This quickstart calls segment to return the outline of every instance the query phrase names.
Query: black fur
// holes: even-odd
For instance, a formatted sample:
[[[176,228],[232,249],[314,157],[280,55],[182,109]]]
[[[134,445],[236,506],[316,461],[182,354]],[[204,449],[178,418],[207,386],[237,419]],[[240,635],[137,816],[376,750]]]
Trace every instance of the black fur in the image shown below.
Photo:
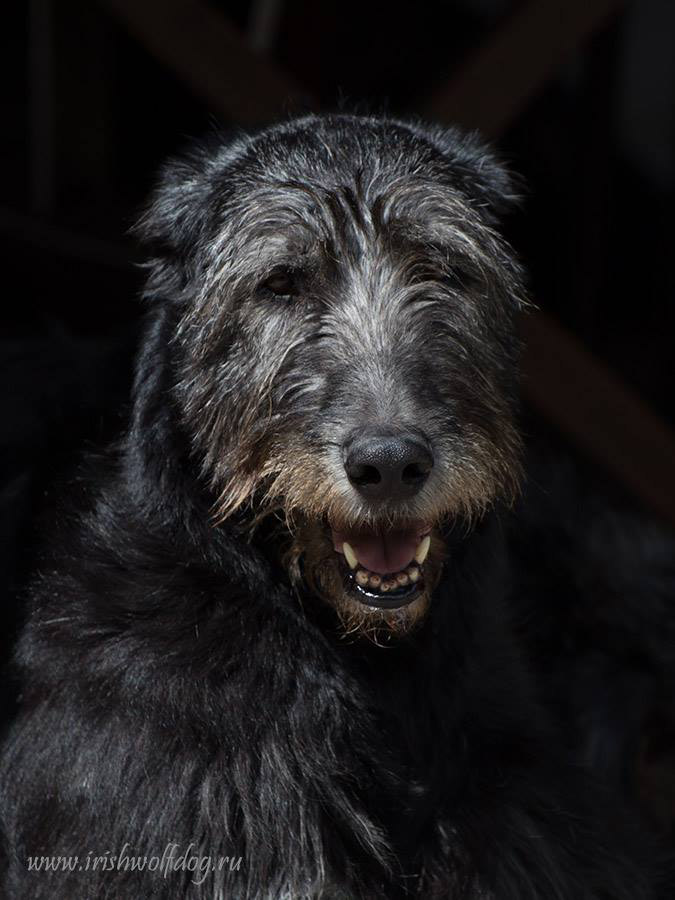
[[[305,119],[198,152],[167,169],[141,230],[154,255],[148,282],[149,322],[139,358],[129,433],[77,484],[78,499],[33,584],[30,617],[17,653],[23,708],[5,746],[2,764],[2,827],[7,857],[3,896],[17,900],[352,898],[440,897],[470,900],[637,900],[672,896],[650,851],[611,797],[571,761],[516,649],[505,601],[512,579],[499,508],[518,478],[518,437],[513,425],[517,347],[512,321],[522,299],[518,268],[493,226],[512,192],[506,173],[479,144],[452,131],[347,116]],[[433,435],[437,454],[434,482],[419,502],[439,524],[447,556],[427,614],[419,627],[380,646],[361,633],[345,639],[333,607],[313,594],[283,552],[300,519],[318,523],[318,509],[352,519],[364,514],[340,478],[330,447],[375,401]],[[27,856],[95,855],[160,856],[171,843],[209,857],[243,858],[240,868],[216,870],[200,880],[182,869],[167,875],[124,868],[51,873],[27,871]],[[315,305],[298,310],[259,287],[279,263],[303,277]],[[362,272],[372,261],[397,312],[379,309],[380,296]],[[271,509],[287,516],[281,527],[252,521]],[[311,486],[292,479],[295,453]],[[362,319],[346,305],[360,291]]]

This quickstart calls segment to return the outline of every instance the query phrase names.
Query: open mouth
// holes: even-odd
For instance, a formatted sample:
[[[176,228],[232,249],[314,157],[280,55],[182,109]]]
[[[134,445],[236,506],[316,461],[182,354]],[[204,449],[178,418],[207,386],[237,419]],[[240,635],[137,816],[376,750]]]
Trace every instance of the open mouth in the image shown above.
[[[342,559],[347,588],[354,597],[366,605],[382,609],[395,609],[409,604],[422,592],[424,585],[424,563],[427,557],[431,541],[429,526],[414,526],[406,529],[378,531],[370,530],[359,530],[344,532],[332,530],[333,547]]]

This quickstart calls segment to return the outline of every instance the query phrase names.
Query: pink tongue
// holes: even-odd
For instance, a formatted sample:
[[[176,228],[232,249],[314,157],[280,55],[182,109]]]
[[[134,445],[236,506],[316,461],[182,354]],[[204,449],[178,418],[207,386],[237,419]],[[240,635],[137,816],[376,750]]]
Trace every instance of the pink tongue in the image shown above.
[[[378,534],[373,532],[345,533],[333,532],[333,541],[335,550],[342,553],[342,546],[345,541],[350,544],[359,562],[364,568],[379,574],[392,574],[403,570],[411,563],[422,536],[418,528],[399,531],[389,531],[383,534]]]

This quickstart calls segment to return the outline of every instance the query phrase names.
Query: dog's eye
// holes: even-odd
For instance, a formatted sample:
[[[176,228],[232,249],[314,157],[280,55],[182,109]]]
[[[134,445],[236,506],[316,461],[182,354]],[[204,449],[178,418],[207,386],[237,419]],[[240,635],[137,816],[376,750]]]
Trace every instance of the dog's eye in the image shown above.
[[[285,270],[281,270],[271,274],[268,278],[263,281],[261,286],[263,290],[277,298],[284,299],[289,299],[296,296],[298,293],[297,279],[293,273]]]

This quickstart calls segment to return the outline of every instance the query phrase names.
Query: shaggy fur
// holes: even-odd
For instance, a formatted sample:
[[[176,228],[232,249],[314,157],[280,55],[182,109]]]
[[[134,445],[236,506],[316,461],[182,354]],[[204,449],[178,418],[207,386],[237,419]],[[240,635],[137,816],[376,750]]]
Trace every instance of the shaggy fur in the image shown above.
[[[2,764],[2,826],[7,855],[3,895],[18,900],[139,900],[234,900],[422,897],[461,900],[640,900],[672,896],[650,852],[611,798],[567,758],[562,739],[539,702],[511,634],[505,600],[511,578],[501,518],[520,481],[520,441],[514,419],[518,349],[513,320],[523,301],[520,271],[495,225],[514,197],[507,173],[481,145],[455,132],[372,118],[307,118],[199,150],[167,168],[139,231],[149,247],[148,326],[139,357],[129,433],[76,484],[78,497],[33,585],[30,617],[15,658],[22,682],[22,711],[5,746]],[[423,588],[409,606],[387,611],[362,604],[348,588],[329,534],[356,528],[389,529],[419,522],[433,529]],[[433,449],[433,470],[414,498],[375,505],[362,498],[345,474],[341,449],[353,430],[372,422],[421,434]],[[27,870],[28,856],[161,856],[169,844],[210,857],[242,858],[199,879],[183,868],[165,875],[123,865],[46,873]]]

